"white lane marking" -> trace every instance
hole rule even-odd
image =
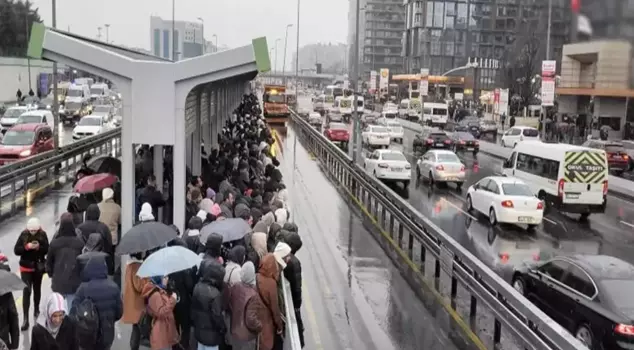
[[[554,225],[558,225],[559,223],[553,220],[546,217],[543,217],[543,221],[544,220]]]
[[[443,197],[440,198],[449,205],[451,206],[465,215],[471,218],[472,219],[477,221],[478,219],[474,216],[470,214],[466,211],[460,207],[456,205],[450,201]]]
[[[626,222],[621,220],[620,222],[623,224],[632,228],[634,228],[634,224]]]
[[[453,192],[447,192],[455,198],[463,202],[466,202],[466,200],[460,196]]]
[[[504,175],[500,172],[494,172],[494,175],[499,176]]]

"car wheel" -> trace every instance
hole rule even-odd
[[[428,175],[429,175],[429,181],[430,187],[433,187],[435,183],[435,181],[433,177],[431,170]]]
[[[527,231],[530,232],[534,232],[537,226],[538,225],[533,224],[529,224],[527,228]]]
[[[404,181],[403,182],[404,189],[407,189],[409,187],[410,181],[408,180]]]
[[[497,219],[495,211],[493,208],[490,208],[489,213],[489,221],[491,225],[491,226],[495,226],[497,223]]]
[[[517,143],[514,143],[513,146],[514,149],[517,145]]]
[[[524,282],[521,277],[517,277],[513,280],[512,284],[513,288],[519,293],[522,295],[525,295],[525,286]]]
[[[462,189],[463,183],[461,182],[457,182],[456,185],[456,189],[459,191],[463,190]]]
[[[592,348],[594,344],[592,331],[591,331],[589,326],[586,324],[582,324],[577,330],[575,333],[575,338],[586,345],[588,348]]]
[[[472,199],[470,195],[467,195],[466,202],[467,207],[467,211],[472,212],[473,210]]]

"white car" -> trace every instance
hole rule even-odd
[[[369,173],[381,180],[397,182],[402,182],[405,188],[408,188],[411,177],[411,165],[401,151],[394,150],[376,150],[364,160],[364,169]]]
[[[430,185],[442,183],[448,183],[452,182],[456,184],[458,190],[460,190],[466,178],[466,169],[456,154],[452,151],[435,149],[427,152],[418,160],[416,169],[417,179],[425,179],[429,181]]]
[[[31,109],[26,106],[15,106],[7,109],[4,114],[0,120],[0,124],[3,134],[9,129],[15,125],[16,125],[18,118],[24,113]]]
[[[383,147],[388,148],[390,144],[390,136],[388,127],[373,125],[369,125],[362,133],[362,142],[369,147]]]
[[[533,127],[521,126],[515,126],[506,131],[503,135],[501,141],[501,145],[504,147],[509,147],[514,148],[518,142],[527,141],[539,141],[539,131]]]
[[[528,185],[521,180],[513,177],[492,176],[484,178],[472,186],[469,187],[466,198],[468,211],[474,210],[488,216],[491,226],[498,223],[521,224],[527,224],[530,231],[542,222],[544,205],[542,201],[535,196]]]
[[[47,110],[34,110],[23,113],[17,120],[15,125],[22,124],[29,124],[33,123],[38,124],[47,124],[53,131],[55,128],[54,121],[54,117],[51,111]]]
[[[81,119],[77,125],[73,130],[73,139],[78,140],[87,137],[93,136],[103,132],[107,130],[109,126],[108,125],[102,116],[95,116],[89,115],[81,118]]]
[[[403,143],[404,134],[404,130],[402,126],[398,121],[388,120],[387,119],[386,124],[386,125],[389,131],[390,137],[390,139],[401,144]]]

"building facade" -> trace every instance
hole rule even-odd
[[[352,71],[352,61],[355,40],[356,18],[356,9],[357,1],[360,1],[359,32],[359,49],[360,77],[366,80],[370,75],[370,71],[374,70],[378,71],[382,68],[389,68],[391,74],[405,73],[402,54],[403,48],[402,40],[405,27],[405,8],[402,0],[349,0],[348,31],[348,43],[349,51],[348,70]]]
[[[542,0],[439,0],[435,1],[407,0],[405,5],[406,20],[404,38],[404,64],[407,71],[412,73],[417,72],[422,68],[428,68],[431,75],[440,75],[452,69],[463,66],[471,59],[500,61],[500,70],[518,54],[527,36],[536,35],[541,46],[538,61],[546,57],[546,35],[548,23],[548,1]],[[563,45],[567,39],[570,22],[570,13],[569,0],[552,0],[551,59],[560,59]]]
[[[203,24],[199,22],[175,21],[172,27],[172,20],[164,20],[160,17],[152,16],[150,22],[150,45],[152,54],[159,57],[172,60],[178,60],[198,56],[208,52],[207,43],[203,35]],[[172,29],[174,32],[174,39],[172,42]],[[175,52],[175,57],[172,56]]]

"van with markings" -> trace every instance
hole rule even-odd
[[[602,150],[565,144],[554,144],[528,141],[518,143],[513,152],[503,165],[503,175],[516,177],[525,181],[539,199],[544,200],[545,212],[554,207],[563,212],[581,214],[581,218],[585,219],[592,213],[601,213],[605,212],[608,188],[608,165],[606,153]]]

